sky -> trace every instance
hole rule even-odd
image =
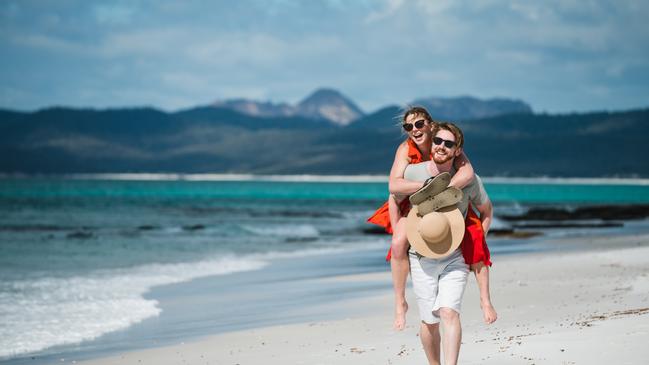
[[[287,0],[175,1],[4,0],[0,2],[0,108],[29,111],[52,106],[92,107],[96,108],[149,106],[171,111],[233,98],[246,98],[264,101],[297,103],[320,86],[337,89],[369,113],[387,105],[401,105],[422,97],[450,97],[467,95],[483,98],[503,97],[524,100],[537,112],[562,113],[577,111],[622,110],[649,106],[649,2],[644,0],[556,0],[534,1],[460,0],[353,0],[291,1]]]

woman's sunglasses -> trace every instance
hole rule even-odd
[[[433,143],[436,145],[440,145],[443,143],[446,148],[452,148],[456,146],[456,142],[455,141],[445,140],[441,138],[437,137],[434,137],[433,139]]]
[[[405,131],[409,132],[413,130],[413,127],[415,127],[418,129],[419,129],[423,128],[426,123],[426,121],[422,119],[415,122],[413,126],[413,123],[405,123],[402,125]]]

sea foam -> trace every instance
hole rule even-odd
[[[156,300],[144,299],[144,294],[155,286],[181,282],[200,277],[225,274],[259,269],[266,265],[265,261],[253,258],[223,257],[219,259],[188,263],[168,264],[150,264],[127,269],[116,269],[96,271],[84,276],[60,278],[47,277],[29,280],[19,280],[0,283],[0,315],[2,319],[0,326],[0,359],[40,351],[53,346],[79,343],[96,338],[106,333],[126,328],[145,319],[159,315],[161,311]]]
[[[254,234],[264,236],[275,236],[298,237],[318,237],[320,233],[313,225],[306,224],[298,225],[293,224],[291,225],[242,225],[241,227],[247,231]]]

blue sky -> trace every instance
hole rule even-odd
[[[239,97],[295,103],[320,86],[339,89],[368,113],[389,104],[402,104],[421,97],[471,95],[484,98],[508,97],[526,100],[536,111],[559,112],[626,109],[649,106],[649,27],[645,26],[649,10],[648,1],[557,0],[537,1],[454,0],[314,1],[263,0],[217,1],[51,1],[0,1],[0,108],[31,110],[54,105],[89,107],[154,106],[168,111],[208,103],[215,100]]]

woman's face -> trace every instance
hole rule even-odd
[[[413,140],[417,146],[430,146],[432,132],[430,124],[421,114],[410,114],[408,116],[403,124],[407,132],[409,138]],[[411,128],[411,130],[407,130]]]

